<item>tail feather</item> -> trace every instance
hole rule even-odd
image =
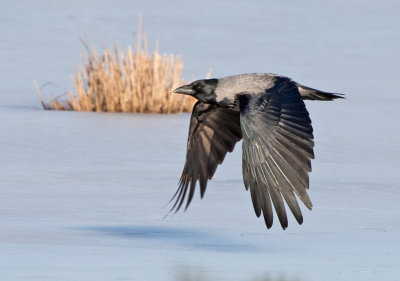
[[[315,100],[330,101],[335,99],[344,98],[344,94],[334,93],[330,93],[321,91],[311,88],[301,85],[296,83],[297,86],[300,94],[301,94],[303,100]]]

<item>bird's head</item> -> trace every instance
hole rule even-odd
[[[173,93],[176,93],[189,95],[203,102],[208,103],[212,103],[216,102],[216,97],[215,90],[217,86],[218,82],[218,79],[206,79],[202,80],[198,80],[191,83],[187,85],[182,86],[174,90]]]

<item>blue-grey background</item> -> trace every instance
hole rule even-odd
[[[400,47],[400,1],[197,1],[4,1],[0,2],[0,121],[0,275],[2,280],[278,280],[396,280],[400,277],[400,190],[399,133]],[[47,86],[43,92],[56,95],[73,88],[69,77],[81,63],[82,45],[78,38],[87,37],[90,44],[100,48],[118,43],[122,49],[133,43],[140,16],[152,50],[158,39],[160,52],[182,54],[185,63],[184,76],[186,80],[203,77],[211,67],[213,77],[249,72],[271,72],[286,75],[305,85],[327,91],[345,93],[348,99],[332,102],[307,102],[315,132],[316,146],[309,194],[315,206],[311,213],[304,208],[304,224],[299,227],[291,217],[289,228],[284,232],[276,223],[270,231],[254,216],[249,193],[244,190],[241,177],[241,143],[226,159],[208,188],[204,200],[196,198],[187,212],[163,219],[169,208],[164,206],[175,191],[184,160],[189,115],[153,115],[46,112],[42,110],[32,81],[57,83],[58,87]]]

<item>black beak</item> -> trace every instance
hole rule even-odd
[[[192,88],[192,87],[188,85],[183,85],[185,86],[182,86],[174,90],[173,93],[176,93],[190,95],[194,95],[195,93],[195,92]]]

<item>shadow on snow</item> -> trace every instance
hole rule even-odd
[[[80,227],[79,230],[92,231],[121,238],[151,240],[183,247],[187,247],[222,252],[253,252],[261,249],[248,243],[232,240],[222,235],[209,233],[192,229],[172,227],[150,226],[95,226],[91,227]]]

